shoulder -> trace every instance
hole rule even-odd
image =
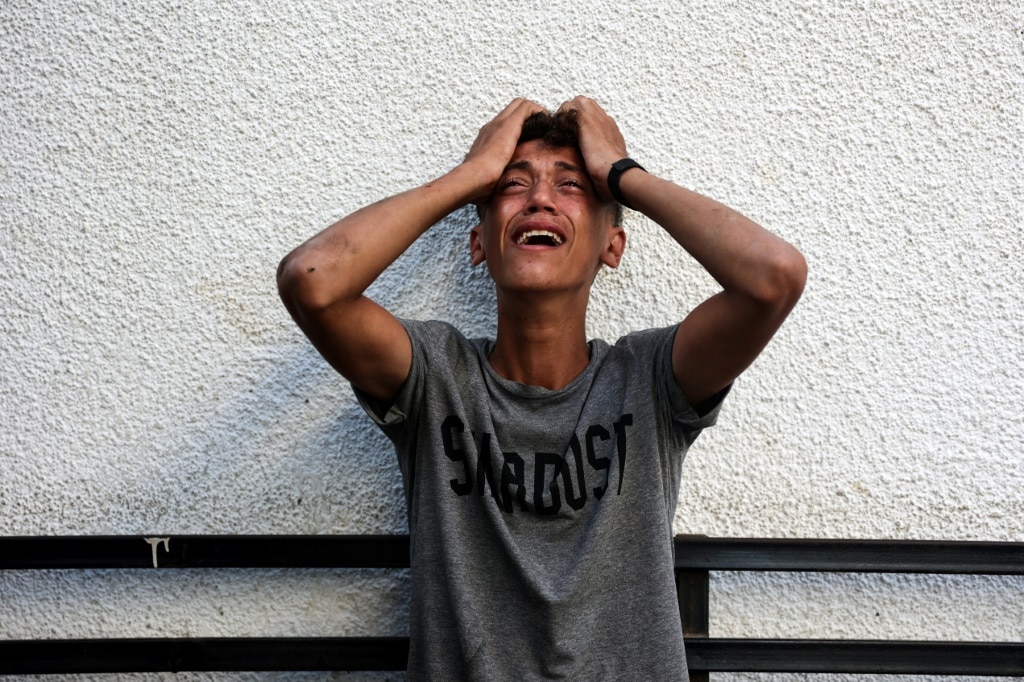
[[[411,337],[415,335],[418,338],[433,338],[431,339],[455,338],[463,336],[459,330],[449,323],[437,320],[422,320],[398,317],[399,323],[404,327]]]
[[[608,358],[610,364],[621,368],[621,372],[640,385],[646,385],[646,394],[651,401],[663,408],[673,421],[689,429],[700,429],[713,425],[716,421],[719,409],[731,386],[728,386],[696,409],[686,398],[675,377],[672,368],[672,348],[681,325],[677,324],[668,327],[648,329],[630,333],[622,337],[609,349]]]
[[[448,349],[460,349],[472,347],[475,343],[469,340],[463,333],[450,323],[437,320],[419,320],[404,318],[398,318],[400,324],[404,327],[414,346],[420,346],[429,351],[444,351]]]
[[[610,345],[600,340],[591,341],[592,360],[598,369],[599,374],[606,379],[617,377],[626,384],[641,387],[648,392],[661,385],[667,377],[671,377],[671,353],[677,326],[649,329],[631,332],[621,337]]]
[[[397,321],[404,329],[409,338],[412,354],[409,373],[394,398],[386,401],[373,398],[353,385],[358,399],[370,415],[380,425],[388,428],[405,427],[424,404],[443,402],[446,396],[458,393],[459,388],[477,382],[483,340],[471,340],[450,323],[436,320],[420,320],[398,317]]]
[[[487,350],[492,343],[490,339],[471,339],[450,323],[436,320],[418,320],[399,318],[409,337],[413,350],[413,373],[456,373],[464,371],[469,367],[479,364],[481,357],[486,357]]]
[[[619,338],[608,352],[613,356],[627,357],[639,360],[648,360],[653,361],[666,353],[670,353],[679,324],[666,327],[648,329],[631,332]]]

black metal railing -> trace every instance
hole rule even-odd
[[[933,674],[1009,676],[1024,675],[1024,642],[948,642],[744,639],[708,637],[710,571],[779,571],[917,573],[981,575],[1024,575],[1024,543],[785,539],[742,539],[681,536],[676,538],[677,589],[692,679],[706,680],[708,671]],[[405,666],[409,641],[400,637],[320,637],[312,638],[190,638],[184,639],[0,640],[0,674],[195,671],[402,670]],[[79,536],[71,537],[0,537],[0,570],[156,568],[402,568],[408,566],[408,538],[404,536]]]

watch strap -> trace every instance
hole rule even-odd
[[[622,205],[633,210],[633,206],[626,201],[621,192],[620,185],[621,175],[632,168],[638,168],[646,172],[646,170],[637,162],[631,158],[626,157],[612,164],[607,179],[607,185],[610,193],[615,200]]]

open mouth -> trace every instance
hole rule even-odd
[[[543,246],[556,247],[564,243],[564,238],[558,233],[553,231],[540,229],[532,229],[520,233],[515,240],[516,244],[522,246]]]

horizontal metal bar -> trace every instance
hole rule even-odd
[[[64,536],[0,537],[0,569],[105,568],[360,568],[368,567],[401,568],[409,566],[409,537],[402,535],[346,535],[194,536],[158,537],[124,536]],[[859,540],[710,538],[694,536],[676,537],[676,568],[682,570],[737,570],[981,574],[1024,575],[1024,543],[1004,542],[905,541]]]
[[[408,639],[399,637],[355,637],[347,638],[215,638],[0,641],[0,674],[112,673],[123,672],[234,671],[309,671],[404,670],[408,654]],[[823,640],[756,640],[688,638],[685,643],[690,671],[743,672],[876,673],[1017,676],[1024,674],[1024,644],[980,642],[903,642]]]
[[[774,672],[974,675],[983,676],[1024,676],[1024,643],[860,641],[846,640],[785,640],[693,639],[686,642],[688,661],[693,670],[717,672]]]
[[[217,671],[337,671],[405,670],[408,656],[408,637],[349,637],[345,638],[218,638],[150,639],[40,640],[0,641],[0,675],[21,674]]]
[[[1024,543],[1011,542],[886,540],[780,539],[712,538],[697,536],[676,536],[675,566],[679,570],[724,570],[905,573],[1024,575]]]
[[[409,566],[409,539],[403,535],[328,535],[212,536],[180,535],[176,536],[60,536],[0,537],[0,569],[211,568],[404,568]]]

